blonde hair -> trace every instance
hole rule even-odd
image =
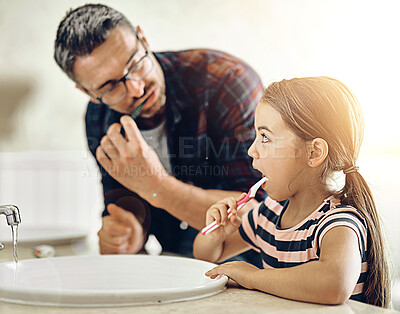
[[[328,176],[334,171],[338,171],[350,168],[354,169],[363,138],[364,130],[363,115],[358,100],[348,87],[339,81],[328,77],[310,77],[306,78],[298,78],[272,83],[264,92],[261,102],[270,105],[279,112],[286,125],[290,128],[302,139],[306,141],[316,138],[323,138],[328,144],[329,150],[328,155],[323,165],[320,179],[322,183],[326,182]],[[367,303],[383,307],[388,307],[390,302],[390,280],[388,263],[385,255],[381,228],[381,224],[371,192],[366,182],[359,172],[352,170],[346,176],[346,182],[343,189],[334,193],[336,197],[341,199],[342,203],[350,205],[358,209],[365,217],[368,229],[367,248],[368,275],[364,284],[363,292],[366,298]]]

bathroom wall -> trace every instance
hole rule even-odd
[[[66,227],[73,226],[88,233],[95,234],[101,226],[101,219],[99,213],[103,207],[102,188],[100,182],[100,174],[97,166],[93,159],[85,152],[41,152],[6,152],[0,153],[0,204],[16,204],[21,211],[22,227],[31,226],[62,226]],[[0,228],[6,227],[5,222],[3,227],[0,222]]]
[[[140,25],[154,50],[183,49],[201,47],[220,49],[231,53],[247,61],[258,71],[266,85],[273,81],[295,76],[328,75],[342,80],[352,88],[363,104],[367,123],[364,151],[370,153],[399,153],[400,131],[395,127],[400,109],[397,93],[397,76],[400,68],[398,57],[400,50],[396,40],[400,22],[397,17],[398,1],[344,0],[285,0],[206,0],[202,1],[188,0],[116,0],[112,1],[100,1],[121,10],[136,25]],[[74,84],[59,70],[52,57],[55,34],[59,22],[69,8],[74,8],[87,2],[75,0],[52,1],[48,0],[0,0],[0,131],[0,151],[53,150],[84,150],[86,146],[83,125],[86,97],[75,89]],[[19,98],[12,95],[19,89],[26,96]],[[1,126],[8,124],[6,132]]]
[[[361,171],[372,185],[386,224],[396,267],[400,270],[400,227],[400,209],[395,197],[399,190],[400,128],[397,128],[400,104],[398,93],[399,57],[398,32],[400,26],[398,1],[378,0],[285,0],[167,0],[101,1],[120,10],[136,25],[141,26],[154,51],[203,47],[224,50],[245,60],[257,70],[266,85],[273,81],[297,76],[327,75],[340,79],[352,88],[363,105],[366,123],[365,141],[360,159]],[[94,177],[86,181],[76,177],[74,183],[83,188],[96,189],[96,193],[81,195],[79,200],[64,182],[72,182],[70,177],[61,180],[57,171],[50,171],[53,185],[46,185],[49,179],[45,177],[31,182],[20,171],[30,171],[27,167],[10,170],[10,160],[28,159],[43,161],[42,171],[46,171],[49,160],[58,160],[62,171],[69,159],[77,168],[77,174],[86,161],[79,157],[86,154],[83,118],[87,99],[58,68],[52,57],[56,28],[66,11],[87,2],[74,0],[53,1],[49,0],[0,0],[0,150],[2,154],[0,171],[3,178],[0,182],[0,201],[10,201],[10,195],[18,202],[29,205],[29,186],[46,186],[53,201],[44,202],[40,210],[46,211],[57,221],[74,221],[75,216],[65,213],[71,205],[76,212],[87,210],[85,218],[97,217],[101,210],[98,178]],[[61,203],[53,196],[67,188],[68,193]],[[24,182],[28,191],[18,189],[18,182]],[[86,155],[88,163],[95,164],[90,156]],[[33,211],[28,217],[34,219]]]

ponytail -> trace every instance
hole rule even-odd
[[[390,304],[390,279],[389,270],[384,243],[383,234],[381,228],[381,224],[370,189],[361,174],[357,171],[349,171],[346,176],[346,183],[341,194],[342,203],[352,206],[360,211],[365,217],[367,225],[367,253],[368,275],[364,284],[363,290],[367,303],[382,307],[388,308]]]

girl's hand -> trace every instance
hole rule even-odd
[[[210,238],[225,238],[234,232],[238,229],[241,223],[241,218],[237,216],[237,207],[236,203],[246,196],[244,192],[239,198],[229,197],[222,200],[211,206],[208,210],[206,216],[206,225],[207,225],[215,221],[220,227],[209,233]],[[231,210],[232,216],[228,219],[228,212],[229,208]]]
[[[250,264],[243,261],[235,261],[233,262],[228,262],[220,265],[206,272],[205,275],[211,278],[211,279],[215,279],[219,275],[225,275],[230,278],[236,282],[240,285],[248,289],[254,289],[253,279],[252,279],[256,272],[261,270],[255,266]]]

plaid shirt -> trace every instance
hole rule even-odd
[[[209,50],[189,50],[187,51],[154,53],[156,58],[160,64],[165,76],[166,92],[166,124],[168,149],[173,175],[180,180],[205,189],[217,189],[239,191],[246,191],[260,178],[260,174],[251,167],[251,159],[246,153],[254,137],[254,112],[263,90],[260,78],[247,64],[225,53]],[[102,181],[106,205],[110,203],[120,203],[126,210],[130,207],[145,207],[146,212],[150,207],[151,215],[141,218],[146,228],[150,228],[150,233],[160,232],[164,234],[157,237],[165,250],[179,253],[192,248],[179,249],[179,242],[188,236],[180,234],[179,221],[163,210],[156,209],[122,186],[104,171],[99,164],[102,174]],[[86,128],[89,147],[94,157],[97,146],[111,124],[119,121],[121,114],[103,105],[89,102],[86,115]],[[264,194],[260,191],[257,198],[264,199]],[[131,201],[127,201],[126,195],[134,196]],[[106,209],[103,216],[108,214]]]

